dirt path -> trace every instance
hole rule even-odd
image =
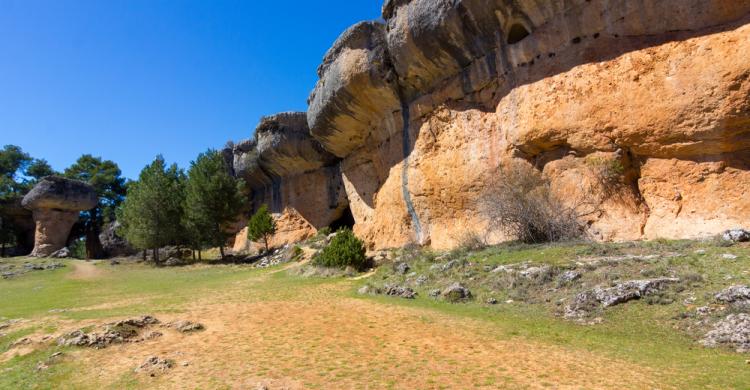
[[[199,321],[207,325],[205,331],[190,336],[167,331],[160,339],[132,345],[117,346],[104,351],[83,351],[81,358],[92,371],[83,378],[101,378],[103,385],[115,386],[147,357],[155,355],[175,361],[175,367],[164,375],[155,377],[138,376],[141,385],[150,388],[254,388],[262,383],[270,389],[347,389],[354,388],[371,389],[392,388],[405,389],[524,388],[587,389],[610,388],[626,389],[669,388],[659,384],[658,376],[647,368],[584,351],[555,346],[503,334],[486,322],[454,317],[428,310],[388,305],[348,297],[340,293],[342,286],[319,285],[307,288],[291,298],[239,302],[197,303],[185,313],[159,316],[163,321],[179,318]]]
[[[69,278],[79,280],[86,280],[95,279],[100,277],[106,274],[106,272],[98,267],[93,263],[80,260],[74,260],[70,262],[73,267],[73,271],[66,276]]]

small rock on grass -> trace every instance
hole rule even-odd
[[[459,302],[468,300],[472,298],[472,294],[470,290],[457,282],[452,284],[443,290],[441,294],[446,301],[453,302]]]
[[[401,275],[405,275],[409,272],[411,268],[408,263],[404,262],[395,263],[393,267],[395,272]]]
[[[137,373],[141,372],[148,373],[153,376],[158,372],[165,372],[173,367],[173,363],[169,360],[160,358],[156,356],[150,356],[138,367],[134,370]]]
[[[395,285],[385,285],[385,295],[398,297],[406,299],[412,299],[416,298],[417,294],[412,288]]]
[[[190,321],[184,320],[177,320],[179,321],[174,321],[168,324],[167,326],[176,330],[183,333],[188,333],[205,329],[205,327],[201,324]]]
[[[750,241],[750,231],[745,230],[740,228],[728,230],[722,234],[722,239],[729,242],[746,242]]]
[[[723,256],[721,257],[726,260],[734,260],[738,258],[739,257],[733,254],[727,254],[729,253],[721,255]]]

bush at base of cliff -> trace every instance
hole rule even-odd
[[[514,162],[502,168],[494,183],[490,185],[491,191],[483,198],[483,206],[492,227],[502,230],[505,234],[522,242],[531,244],[536,243],[579,240],[585,238],[585,226],[579,220],[598,211],[598,205],[590,199],[581,199],[565,202],[558,198],[551,190],[549,181],[529,165],[518,162]]]
[[[351,230],[344,228],[345,229],[339,230],[328,246],[323,249],[314,259],[314,264],[319,266],[340,268],[344,268],[350,266],[358,270],[363,270],[367,264],[367,260],[365,256],[365,247],[363,242],[355,236]]]

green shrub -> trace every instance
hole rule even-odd
[[[332,233],[332,231],[330,227],[324,227],[320,229],[317,234],[320,237],[326,237]]]
[[[363,242],[355,236],[351,230],[346,228],[339,230],[328,246],[323,249],[314,259],[314,264],[320,266],[329,267],[344,268],[350,266],[358,270],[363,270],[367,264],[367,260],[365,256],[365,247]]]
[[[303,249],[300,246],[296,245],[295,245],[293,249],[292,256],[292,260],[295,261],[299,261],[302,257],[304,253]]]
[[[275,234],[277,227],[276,223],[272,215],[268,211],[267,207],[264,203],[250,219],[248,223],[248,238],[252,241],[258,241],[262,240],[264,243],[266,252],[270,251],[268,240]]]

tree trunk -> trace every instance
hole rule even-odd
[[[192,256],[192,260],[195,261],[196,259],[196,254],[194,249],[191,250]]]
[[[145,263],[147,260],[147,249],[144,249],[142,253],[142,258]]]
[[[219,247],[220,251],[221,260],[224,260],[225,258],[224,248],[225,247],[221,246]]]
[[[154,263],[158,265],[159,263],[159,250],[158,248],[154,248],[153,251],[153,255]]]
[[[98,236],[96,229],[92,228],[87,228],[86,235],[85,243],[86,249],[86,259],[100,259],[104,258],[104,251]]]
[[[198,251],[198,260],[201,261],[202,261],[202,251],[200,248]]]
[[[269,252],[269,247],[268,240],[267,236],[264,236],[264,241],[266,254],[267,253]]]
[[[5,245],[7,245],[3,242],[0,246],[0,257],[2,257],[4,258],[6,254]]]

